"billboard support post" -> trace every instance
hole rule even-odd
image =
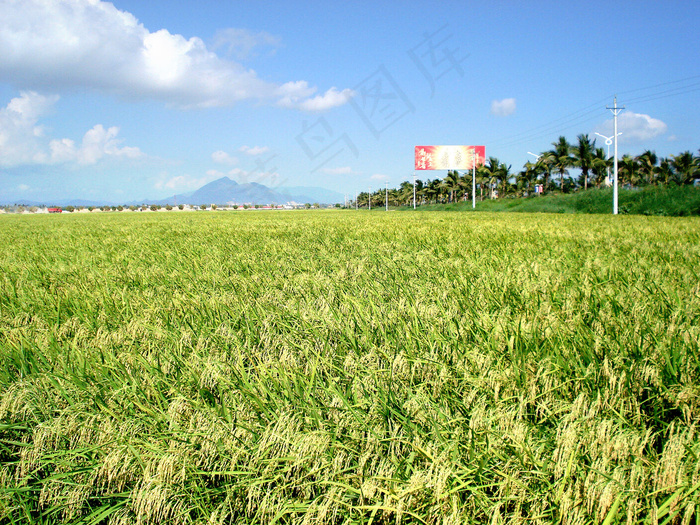
[[[474,148],[473,151],[473,164],[472,169],[473,167],[472,180],[472,208],[475,209],[476,199],[475,200],[476,186],[475,178],[476,176],[476,165],[477,161],[476,152]]]

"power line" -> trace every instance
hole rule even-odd
[[[664,86],[672,84],[675,84],[687,81],[687,80],[691,80],[700,78],[700,75],[693,75],[695,76],[686,77],[682,79],[675,80],[653,85],[620,92],[617,94],[624,94],[637,92]]]
[[[594,114],[587,118],[583,118],[584,115],[576,119],[572,119],[559,125],[551,126],[535,134],[530,135],[524,138],[510,141],[508,142],[494,141],[489,144],[496,144],[502,147],[510,146],[529,141],[556,134],[561,134],[565,131],[581,126],[583,124],[600,118],[600,109],[598,109],[589,111],[586,115]]]
[[[504,147],[539,139],[545,136],[560,133],[593,120],[602,116],[600,107],[603,102],[610,99],[610,95],[587,106],[566,115],[530,129],[489,142],[500,147]],[[665,98],[682,95],[700,90],[700,82],[693,82],[688,84],[646,94],[626,100],[626,104],[648,102]],[[647,91],[700,79],[700,74],[680,79],[620,92],[624,94]]]
[[[700,90],[700,82],[681,88],[677,88],[658,93],[659,94],[652,94],[631,99],[628,100],[628,103],[640,102],[644,102],[661,99],[697,91]],[[692,87],[694,89],[686,89]]]
[[[549,129],[558,127],[560,125],[567,124],[595,111],[599,111],[600,105],[607,100],[609,100],[609,97],[605,97],[581,109],[577,110],[562,117],[553,120],[541,125],[537,126],[516,134],[504,137],[495,141],[491,141],[490,143],[501,143],[505,141],[509,143],[511,139],[515,139],[545,128]],[[512,141],[516,143],[520,141]]]

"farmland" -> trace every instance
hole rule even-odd
[[[324,523],[697,523],[700,506],[700,220],[693,218],[476,213],[342,212],[314,212],[2,216],[0,224],[0,523]]]

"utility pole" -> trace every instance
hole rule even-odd
[[[617,106],[616,95],[614,98],[614,107],[606,107],[606,109],[611,110],[614,116],[614,176],[613,199],[613,214],[618,214],[618,145],[617,116],[626,106],[619,107]]]
[[[413,179],[413,208],[415,211],[416,207],[416,176],[414,172]]]
[[[371,211],[371,187],[368,192],[368,211]]]
[[[358,193],[356,190],[355,195],[355,206],[356,212],[358,209]]]
[[[388,181],[386,181],[385,192],[385,211],[389,212],[388,211]]]

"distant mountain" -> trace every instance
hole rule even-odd
[[[334,191],[323,188],[298,186],[294,187],[281,187],[273,189],[261,184],[253,182],[240,184],[227,177],[223,177],[201,187],[195,191],[176,195],[161,200],[147,199],[137,201],[114,203],[106,201],[91,201],[79,199],[66,199],[39,201],[32,201],[21,199],[3,204],[19,204],[27,206],[41,206],[50,205],[63,207],[68,206],[98,207],[106,205],[113,206],[121,204],[132,205],[150,204],[171,205],[179,204],[206,205],[215,204],[219,205],[234,204],[264,204],[311,203],[328,204],[343,203],[344,195]]]
[[[312,187],[299,186],[295,187],[282,187],[278,189],[279,192],[286,195],[299,196],[305,196],[305,198],[296,198],[292,200],[297,202],[331,204],[340,203],[344,202],[345,195],[325,188],[317,187]]]
[[[293,202],[300,203],[313,203],[330,204],[342,202],[344,198],[342,194],[322,188],[312,187],[297,187],[272,189],[262,184],[253,182],[240,184],[227,177],[222,177],[203,186],[194,192],[176,195],[152,203],[164,205],[169,204],[215,204],[219,205],[234,204],[284,204]]]

